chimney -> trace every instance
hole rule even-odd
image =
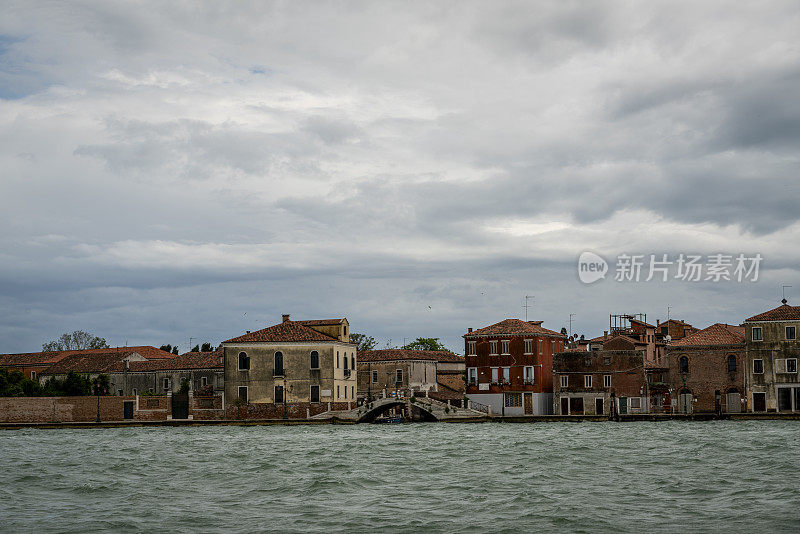
[[[290,320],[290,314],[283,314],[282,317],[282,322],[289,322]]]
[[[656,325],[657,327],[660,326],[660,319],[657,319],[657,323]]]
[[[248,330],[247,329],[246,334],[250,334],[251,332],[252,331]]]
[[[473,328],[471,327],[468,328],[468,333],[472,333],[473,332]]]
[[[604,340],[607,340],[608,338],[608,331],[604,331]]]

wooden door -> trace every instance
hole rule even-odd
[[[602,398],[596,398],[595,403],[595,413],[598,415],[603,415],[604,413],[604,399]]]
[[[563,397],[560,399],[561,409],[561,415],[569,415],[569,400],[567,397]]]
[[[134,409],[134,401],[124,401],[123,405],[123,409],[124,413],[123,418],[127,420],[133,419]]]
[[[741,410],[741,395],[737,392],[731,392],[726,395],[726,413],[739,413]]]
[[[532,415],[533,413],[532,398],[532,394],[530,393],[524,393],[524,413],[527,415]]]
[[[765,393],[753,393],[753,411],[758,412],[766,412],[766,406]]]

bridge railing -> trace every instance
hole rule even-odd
[[[485,404],[480,403],[470,400],[467,404],[471,409],[482,412],[486,413],[490,413],[490,406]]]

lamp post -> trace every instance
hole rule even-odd
[[[284,408],[283,419],[286,420],[288,419],[288,413],[287,408],[288,410],[287,401],[287,383],[286,378],[284,378],[283,385],[283,400]]]
[[[99,381],[95,381],[95,393],[97,397],[97,405],[96,422],[99,423],[101,422],[100,413],[100,388]]]

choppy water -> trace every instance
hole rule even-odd
[[[800,423],[779,421],[723,422],[479,424],[153,428],[0,431],[0,531],[11,532],[161,531],[174,532],[319,532],[424,531],[428,532],[569,531],[742,531],[800,531]]]

